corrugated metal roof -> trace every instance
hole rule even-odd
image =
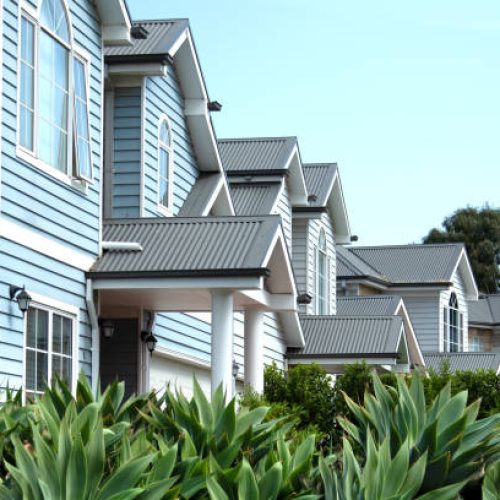
[[[402,333],[402,318],[398,316],[368,316],[362,317],[340,316],[300,316],[305,340],[305,347],[295,353],[291,353],[289,357],[309,357],[320,356],[327,357],[343,356],[362,357],[367,355],[394,356],[397,352]]]
[[[270,214],[273,207],[280,192],[282,184],[278,182],[272,183],[230,183],[229,187],[236,215],[266,215]]]
[[[261,274],[264,270],[264,261],[280,223],[280,216],[254,217],[149,218],[106,221],[103,228],[103,241],[136,242],[142,246],[143,251],[108,251],[97,261],[89,272],[89,276],[98,277],[120,275],[203,276]]]
[[[395,314],[401,301],[401,297],[390,295],[374,295],[372,296],[363,296],[341,297],[337,297],[337,314],[340,316],[389,316]]]
[[[429,283],[441,283],[450,282],[463,248],[463,244],[433,244],[429,245],[376,246],[372,247],[350,247],[349,251],[362,259],[381,274],[387,277],[390,282],[394,284]]]
[[[493,294],[482,297],[480,297],[478,301],[469,301],[468,304],[469,324],[489,325],[495,325],[500,324],[500,294]]]
[[[139,26],[143,28],[147,31],[147,37],[144,39],[132,39],[133,44],[130,46],[113,46],[105,47],[105,57],[155,55],[163,55],[168,54],[170,50],[184,30],[189,27],[189,21],[186,19],[169,19],[165,20],[157,20],[137,21],[133,23],[133,26]]]
[[[333,185],[333,181],[337,170],[337,163],[324,163],[322,164],[304,164],[303,167],[304,176],[309,196],[313,195],[316,196],[316,200],[310,200],[310,206],[315,207],[325,207]]]
[[[423,354],[427,368],[435,370],[440,370],[445,359],[448,359],[450,363],[450,371],[463,371],[484,369],[487,370],[492,369],[496,372],[498,372],[500,365],[500,353],[474,353],[470,352],[464,353],[438,353],[434,352],[424,353]]]
[[[386,280],[379,272],[353,253],[350,249],[340,245],[337,245],[337,279],[344,279],[360,277],[371,277],[380,280]]]
[[[200,176],[194,185],[179,212],[179,216],[192,217],[202,216],[204,213],[218,185],[222,175],[218,173],[205,173]]]
[[[269,138],[255,138],[221,139],[218,140],[220,154],[224,170],[229,174],[239,174],[243,172],[251,172],[266,173],[266,171],[283,171],[287,167],[286,163],[297,141],[296,137],[271,137]]]

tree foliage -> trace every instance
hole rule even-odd
[[[496,262],[496,255],[500,253],[500,209],[486,205],[482,208],[469,207],[456,210],[452,215],[445,218],[442,224],[443,229],[433,228],[423,240],[424,244],[439,243],[454,243],[461,242],[465,244],[478,287],[482,292],[493,293],[497,290],[497,280],[500,276]]]

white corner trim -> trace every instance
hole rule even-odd
[[[92,364],[91,369],[92,385],[92,389],[96,395],[97,394],[99,373],[100,353],[100,344],[98,316],[93,296],[92,280],[88,279],[86,281],[86,304],[91,326],[92,345],[91,346],[91,358]]]
[[[87,272],[93,264],[96,259],[80,253],[37,233],[9,221],[0,219],[0,236],[42,254],[71,266]]]

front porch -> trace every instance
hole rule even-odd
[[[277,312],[284,327],[286,344],[290,347],[303,346],[303,338],[297,313],[295,286],[288,255],[278,217],[249,218],[245,217],[210,218],[140,219],[107,222],[104,227],[104,245],[108,249],[88,273],[89,283],[93,290],[92,297],[97,307],[99,320],[123,320],[127,317],[135,318],[137,326],[135,334],[137,349],[137,390],[148,389],[151,357],[140,339],[141,333],[149,328],[154,334],[154,326],[146,321],[151,313],[182,312],[211,313],[210,383],[212,392],[221,383],[230,396],[234,389],[233,379],[234,341],[233,318],[235,312],[242,312],[244,319],[244,382],[258,392],[263,391],[264,349],[264,312]],[[110,359],[104,359],[96,352],[94,365],[105,371],[108,364],[121,365]],[[93,346],[101,345],[98,331]]]

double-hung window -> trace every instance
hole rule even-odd
[[[73,337],[75,326],[75,317],[56,310],[34,306],[28,310],[26,316],[25,353],[25,377],[24,390],[27,398],[31,398],[42,393],[46,385],[51,383],[56,376],[66,381],[71,388],[74,376],[73,369],[74,352]]]
[[[69,15],[62,0],[42,0],[38,15],[22,10],[20,25],[18,140],[21,151],[29,153],[38,165],[47,166],[66,175],[86,180],[92,180],[92,165],[89,120],[89,111],[87,62],[76,50],[72,42]]]
[[[329,313],[329,283],[328,268],[329,268],[327,252],[326,237],[323,228],[320,233],[316,253],[316,314],[325,315]]]
[[[159,123],[158,140],[158,204],[161,211],[166,211],[171,213],[172,209],[172,198],[173,194],[172,190],[173,180],[173,143],[172,132],[169,121],[166,116],[162,116]]]
[[[452,293],[448,303],[448,307],[444,308],[444,352],[462,352],[463,325],[463,315],[459,309],[458,299],[455,293]]]

